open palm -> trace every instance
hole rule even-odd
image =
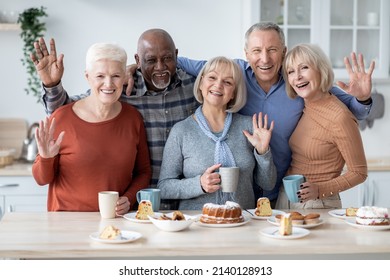
[[[374,70],[376,62],[372,61],[366,73],[365,68],[364,59],[362,54],[359,54],[358,61],[355,53],[353,52],[351,55],[352,65],[347,57],[344,58],[344,62],[349,76],[349,83],[340,82],[342,81],[337,82],[338,86],[346,92],[357,98],[358,100],[363,101],[369,99],[371,95],[372,83],[372,74]]]
[[[48,51],[44,39],[40,38],[37,42],[34,43],[35,53],[34,55],[33,52],[30,56],[34,64],[38,74],[43,84],[47,87],[52,87],[58,84],[62,77],[64,72],[63,59],[63,53],[57,57],[55,43],[54,39],[50,39],[50,54]]]
[[[50,123],[48,116],[44,121],[40,121],[39,126],[36,130],[35,136],[39,153],[42,158],[51,158],[56,156],[59,152],[60,146],[64,136],[64,131],[61,132],[56,140],[54,139],[55,121],[54,117]]]
[[[246,136],[248,140],[255,148],[259,154],[263,154],[267,152],[269,148],[269,144],[271,139],[272,133],[274,126],[274,121],[272,121],[269,128],[268,127],[268,117],[266,114],[264,117],[264,121],[263,119],[263,115],[260,111],[258,118],[255,113],[252,118],[253,126],[253,134],[251,135],[248,131],[244,131],[244,135]]]

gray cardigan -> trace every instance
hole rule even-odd
[[[200,184],[200,176],[204,173],[206,169],[214,164],[214,158],[215,142],[209,138],[203,133],[191,115],[186,119],[175,124],[172,129],[167,140],[164,150],[162,163],[158,185],[161,190],[161,199],[180,199],[179,209],[184,210],[201,210],[204,204],[210,202],[215,203],[217,199],[217,192],[213,193],[204,193]],[[254,182],[264,190],[272,190],[275,184],[276,178],[276,169],[272,157],[271,150],[260,156],[244,135],[242,131],[247,130],[252,134],[252,117],[240,115],[236,113],[233,116],[232,124],[228,133],[227,143],[231,150],[237,165],[240,169],[238,188],[235,194],[235,201],[240,204],[242,208],[249,209],[255,208],[255,199],[253,189]]]

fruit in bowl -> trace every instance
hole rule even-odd
[[[189,227],[196,219],[196,217],[183,214],[179,211],[175,211],[170,213],[164,214],[160,217],[148,216],[151,221],[155,226],[161,230],[165,231],[174,232],[181,231]]]

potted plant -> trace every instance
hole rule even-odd
[[[41,21],[41,18],[49,16],[45,11],[45,7],[41,6],[40,8],[31,8],[27,9],[20,13],[18,18],[18,22],[21,26],[21,30],[20,36],[24,42],[22,63],[26,68],[28,76],[28,86],[25,90],[27,94],[31,93],[33,96],[37,97],[39,103],[40,97],[41,87],[41,83],[36,72],[35,66],[30,57],[30,54],[34,52],[34,42],[44,35],[46,28],[45,23]]]

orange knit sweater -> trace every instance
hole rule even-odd
[[[73,102],[56,110],[50,117],[56,119],[56,130],[54,134],[56,136],[62,131],[66,131],[60,150],[59,155],[53,158],[43,159],[38,155],[33,165],[33,175],[39,185],[49,184],[48,205],[48,211],[99,211],[98,204],[98,192],[107,190],[118,191],[120,196],[127,196],[132,206],[136,203],[135,195],[137,191],[148,186],[151,176],[151,171],[149,155],[146,139],[146,135],[142,118],[138,111],[129,104],[122,103],[122,110],[118,116],[110,120],[97,123],[89,123],[79,118],[72,110]]]
[[[311,102],[305,102],[305,107],[301,118],[289,141],[292,152],[292,162],[287,174],[303,174],[308,182],[316,183],[319,187],[320,199],[331,196],[364,182],[367,176],[367,165],[362,141],[357,121],[353,115],[344,104],[342,104],[334,95],[327,95],[319,101]],[[347,168],[346,172],[342,174],[345,164]]]

